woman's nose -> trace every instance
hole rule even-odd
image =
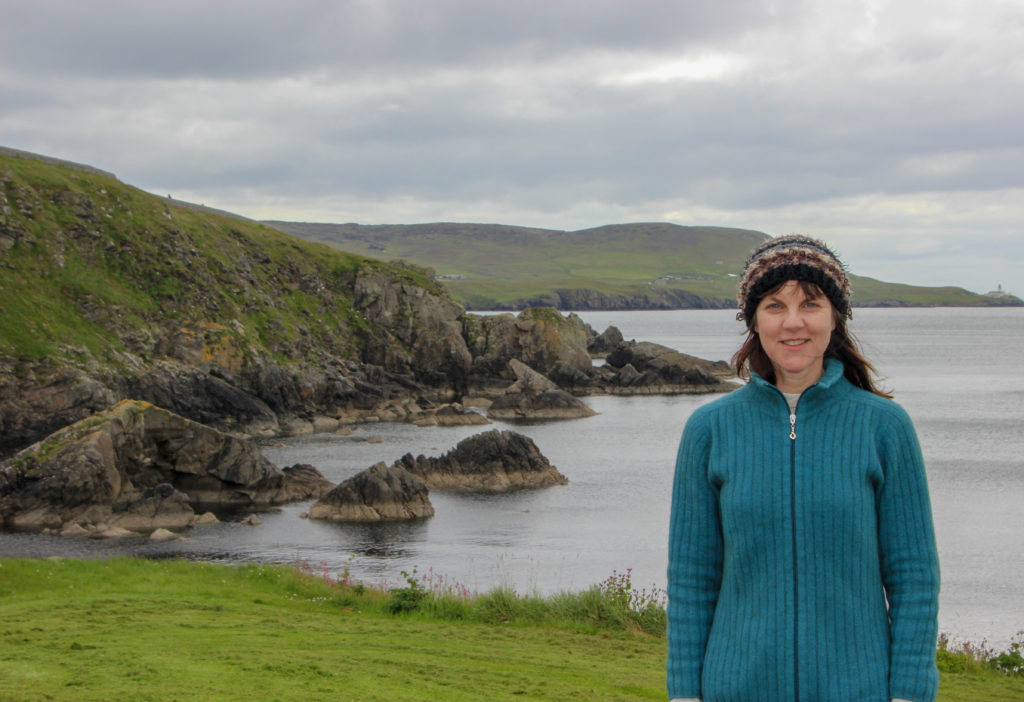
[[[803,317],[800,315],[799,310],[788,310],[785,315],[783,322],[784,327],[788,329],[801,327],[804,323]]]

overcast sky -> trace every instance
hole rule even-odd
[[[982,293],[999,284],[1024,296],[1024,0],[289,0],[106,1],[0,0],[0,144],[98,166],[143,189],[264,219],[365,223],[494,222],[569,230],[620,222],[652,221],[742,227],[774,234],[803,233],[831,242],[854,273],[920,285],[954,284]]]

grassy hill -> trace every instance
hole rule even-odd
[[[391,260],[400,259],[431,267],[451,293],[470,309],[517,308],[535,304],[553,304],[564,309],[615,307],[733,307],[737,278],[751,249],[768,236],[758,231],[715,227],[687,227],[666,223],[620,224],[576,231],[565,231],[487,224],[444,223],[404,225],[325,224],[271,221],[269,225],[299,237],[355,253]],[[969,306],[999,304],[997,300],[956,287],[919,287],[852,276],[855,305]]]
[[[127,362],[126,352],[144,360],[159,353],[160,339],[189,326],[198,333],[223,337],[223,348],[266,351],[283,358],[316,348],[330,349],[331,354],[345,356],[373,329],[352,306],[352,281],[359,270],[376,269],[443,295],[443,291],[419,271],[390,265],[320,244],[307,242],[256,222],[187,207],[123,184],[110,173],[0,153],[0,355],[33,361],[58,359],[77,366],[93,363],[117,367]]]

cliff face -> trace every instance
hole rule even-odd
[[[461,332],[462,309],[420,269],[391,265],[304,242],[245,220],[189,209],[122,184],[111,175],[0,154],[0,455],[9,454],[59,428],[127,398],[145,400],[214,427],[273,432],[284,417],[378,406],[398,396],[423,394],[443,399],[469,372],[471,359]]]
[[[467,314],[425,270],[399,262],[390,264],[303,241],[251,221],[144,193],[101,171],[0,153],[0,459],[123,399],[141,400],[218,429],[270,436],[298,423],[354,421],[366,416],[413,421],[438,413],[467,394],[494,397],[516,379],[509,362],[514,358],[573,392],[652,392],[653,382],[636,383],[631,373],[599,373],[592,367],[587,343],[597,335],[575,315],[564,317],[553,309],[530,309],[517,316],[479,317]]]

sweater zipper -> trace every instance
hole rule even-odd
[[[796,494],[796,468],[795,443],[796,435],[795,431],[796,415],[794,411],[790,413],[790,472],[791,492],[790,499],[791,515],[793,591],[794,599],[793,638],[794,652],[793,664],[794,670],[794,696],[795,702],[800,702],[799,647],[800,610],[799,603],[799,577],[797,555],[798,550],[797,535]]]
[[[792,546],[792,562],[794,605],[793,641],[794,649],[793,665],[794,671],[794,696],[795,702],[800,702],[799,644],[800,613],[799,604],[799,577],[797,555],[798,551],[796,501],[796,417],[796,411],[803,396],[803,392],[794,407],[790,412],[789,417],[790,430],[788,436],[790,440],[790,494]]]

